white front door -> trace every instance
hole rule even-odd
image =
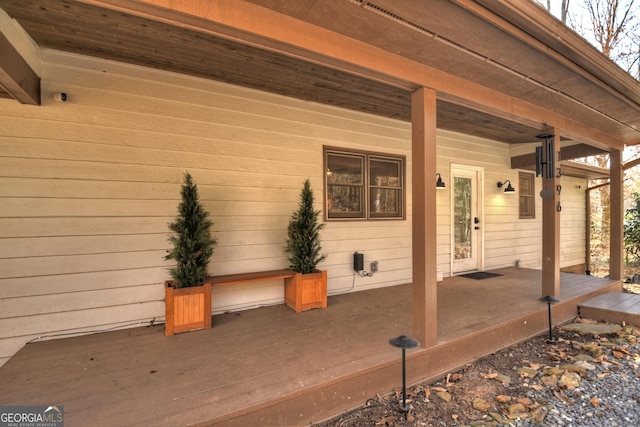
[[[482,174],[482,168],[458,165],[452,165],[452,246],[452,268],[453,274],[482,270],[482,253],[483,247],[481,190]]]

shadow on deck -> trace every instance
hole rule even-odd
[[[212,329],[165,337],[162,326],[130,329],[28,344],[0,369],[0,405],[63,405],[68,426],[82,425],[111,426],[134,425],[156,426],[207,425],[243,426],[302,425],[318,422],[361,404],[378,393],[386,394],[401,383],[400,350],[387,344],[390,338],[403,334],[411,335],[411,285],[402,285],[329,297],[329,308],[297,314],[284,305],[274,306],[215,316]],[[479,357],[548,330],[547,306],[539,301],[541,274],[538,270],[507,268],[495,271],[503,276],[482,280],[452,277],[438,284],[438,345],[431,348],[409,350],[407,358],[407,383],[434,379]],[[621,290],[621,282],[581,275],[561,273],[561,302],[553,306],[553,323],[564,322],[576,316],[578,304],[601,293]]]

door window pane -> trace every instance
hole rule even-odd
[[[455,260],[467,259],[472,258],[472,235],[471,231],[473,226],[472,222],[471,201],[472,181],[470,178],[458,177],[454,177],[454,218]]]

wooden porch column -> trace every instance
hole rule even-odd
[[[548,179],[543,173],[543,192],[542,257],[542,296],[549,295],[560,298],[560,219],[561,209],[560,196],[558,188],[561,184],[561,180],[558,172],[559,166],[560,137],[556,128],[551,131],[555,136],[553,138],[553,148],[554,170],[551,178]]]
[[[436,142],[436,94],[434,90],[420,88],[412,94],[412,259],[413,276],[412,301],[413,335],[426,349],[437,344],[437,292],[436,269]]]
[[[624,200],[623,189],[624,173],[622,161],[622,154],[620,150],[614,150],[610,152],[610,255],[609,278],[616,280],[622,280],[624,272],[624,258],[623,254],[624,246],[623,234]]]

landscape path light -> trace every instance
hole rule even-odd
[[[548,305],[548,310],[549,332],[549,337],[547,341],[547,343],[552,343],[556,342],[555,338],[552,335],[552,325],[551,308],[551,304],[554,303],[560,302],[560,300],[550,295],[548,295],[541,298],[539,299],[542,301],[547,303]]]
[[[402,349],[402,386],[403,398],[402,403],[400,407],[401,411],[405,412],[405,417],[408,410],[406,403],[406,357],[405,353],[406,349],[418,347],[420,345],[418,341],[409,337],[405,335],[401,335],[397,337],[390,339],[389,342],[392,346]]]

